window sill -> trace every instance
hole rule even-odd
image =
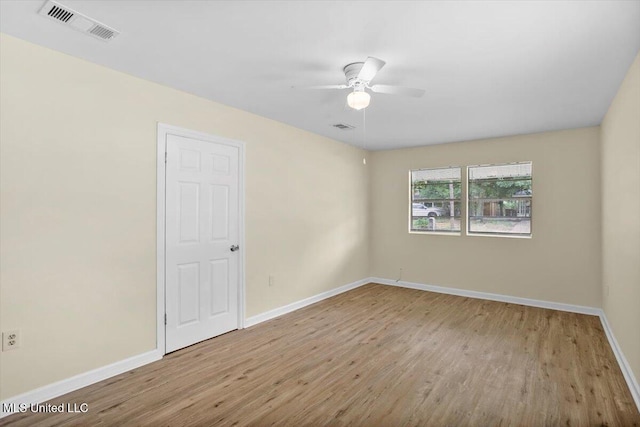
[[[521,239],[532,239],[532,235],[518,235],[500,234],[480,233],[468,232],[467,230],[466,235],[472,237],[495,237],[500,238]]]
[[[451,232],[431,231],[419,231],[411,230],[410,229],[409,234],[424,235],[433,235],[454,236],[460,236],[463,234],[460,232]]]

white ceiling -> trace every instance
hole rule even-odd
[[[44,1],[0,1],[0,6],[0,28],[2,32],[140,77],[342,141],[372,149],[386,149],[598,125],[640,47],[640,1],[479,1],[473,2],[361,1],[82,1],[60,0],[60,3],[119,30],[122,34],[107,44],[37,15]],[[426,89],[425,97],[418,99],[373,93],[370,107],[366,109],[366,143],[362,126],[364,114],[345,107],[347,91],[293,90],[290,86],[344,84],[343,66],[372,55],[388,62],[372,83],[401,85]],[[342,131],[330,126],[338,122],[356,126],[356,130]]]

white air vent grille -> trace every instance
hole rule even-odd
[[[67,11],[59,7],[54,5],[49,11],[47,15],[55,19],[65,22],[69,21],[74,15],[71,11]]]
[[[332,126],[341,130],[350,130],[355,128],[354,126],[346,124],[340,123],[336,124],[333,124]]]
[[[105,41],[109,41],[118,35],[118,31],[110,27],[54,1],[47,0],[39,12],[39,14],[54,20],[57,22],[98,39]]]
[[[106,40],[113,38],[115,34],[114,31],[99,25],[95,25],[89,32],[94,35],[98,37],[104,39],[108,39]]]

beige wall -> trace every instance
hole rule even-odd
[[[640,382],[640,53],[636,58],[609,109],[601,126],[602,158],[603,234],[603,307],[614,334],[638,382]]]
[[[372,229],[371,274],[376,277],[396,280],[402,267],[402,280],[420,283],[595,307],[601,306],[600,273],[600,193],[599,128],[589,128],[431,146],[409,149],[375,152],[372,157],[371,194]],[[408,234],[408,170],[421,168],[512,162],[533,161],[533,235],[532,239],[518,238]]]
[[[0,42],[0,158],[1,248],[0,328],[22,330],[22,349],[0,353],[0,400],[155,348],[156,284],[156,125],[162,122],[246,142],[246,290],[247,316],[251,316],[368,276],[368,226],[367,219],[368,169],[363,167],[361,150],[251,114],[146,81],[3,35]],[[275,286],[268,287],[268,275],[275,275]]]

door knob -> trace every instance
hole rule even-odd
[[[239,250],[239,246],[237,245],[232,245],[230,248],[231,251],[234,252],[238,250]]]

